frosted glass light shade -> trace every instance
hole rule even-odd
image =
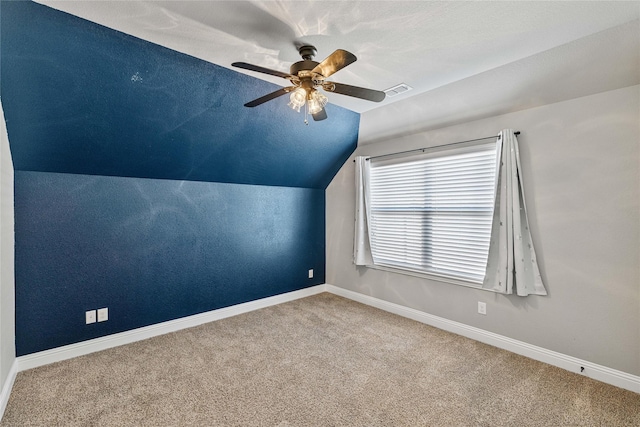
[[[328,101],[327,97],[315,90],[310,94],[308,101],[309,114],[315,114],[321,111],[324,107]]]
[[[301,107],[305,104],[306,96],[306,91],[301,88],[297,88],[291,93],[290,97],[290,101],[288,104],[291,108],[298,112],[299,112]]]

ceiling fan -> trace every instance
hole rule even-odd
[[[290,94],[289,106],[299,112],[301,108],[305,106],[305,123],[307,123],[306,114],[311,114],[314,120],[318,121],[326,119],[327,115],[324,107],[328,101],[327,97],[318,89],[380,103],[386,97],[384,92],[365,88],[327,81],[325,79],[357,60],[356,56],[346,50],[338,49],[320,63],[312,60],[317,51],[315,47],[310,45],[302,45],[297,49],[303,60],[291,64],[290,73],[282,72],[243,62],[233,62],[231,66],[281,77],[290,81],[292,85],[288,86],[244,104],[247,107],[255,107],[286,94]]]

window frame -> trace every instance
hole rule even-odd
[[[399,153],[395,155],[379,156],[381,159],[370,158],[370,171],[377,167],[388,165],[416,163],[425,160],[443,158],[478,152],[490,152],[492,156],[492,177],[491,210],[485,212],[483,216],[490,220],[485,232],[486,257],[488,258],[489,245],[491,240],[491,231],[496,205],[495,197],[499,174],[497,157],[498,149],[498,141],[494,140],[489,142],[485,141],[476,141],[454,146],[441,146],[422,149],[420,153],[416,154]],[[406,266],[383,264],[374,263],[366,265],[369,268],[433,280],[480,289],[482,288],[482,281],[474,280],[438,272],[411,268]],[[371,223],[373,212],[369,212],[368,228],[370,233],[369,237],[372,251],[372,260],[375,250],[371,235],[373,227]],[[371,202],[371,177],[369,177],[370,183],[367,187],[367,197]],[[485,271],[483,278],[487,275]]]

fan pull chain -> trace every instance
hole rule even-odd
[[[304,122],[308,127],[308,104],[309,103],[305,102],[305,118]]]

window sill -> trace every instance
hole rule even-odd
[[[421,272],[378,265],[366,265],[367,268],[369,268],[399,274],[422,278],[445,283],[468,287],[476,289],[482,289],[482,285],[475,283],[458,279],[457,279]]]

